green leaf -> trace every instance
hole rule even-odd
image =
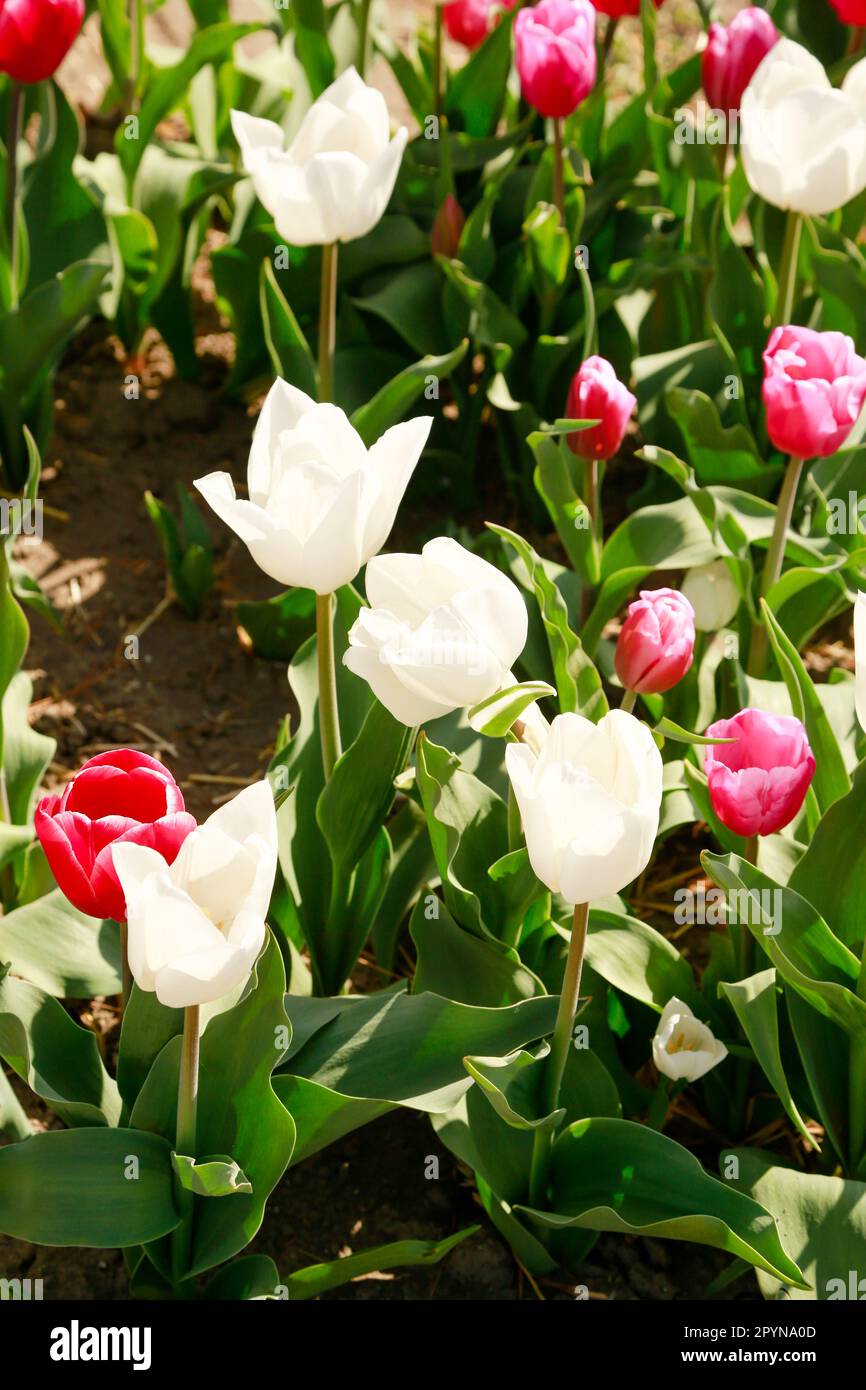
[[[804,854],[791,875],[789,886],[809,900],[821,914],[836,936],[859,954],[866,930],[862,906],[866,892],[866,857],[862,854],[863,841],[862,828],[866,814],[866,761],[856,769],[850,791],[830,806],[810,838]]]
[[[409,410],[428,385],[430,378],[447,379],[466,356],[469,346],[468,337],[449,353],[442,355],[427,355],[417,362],[407,367],[383,386],[370,401],[355,411],[351,417],[353,425],[367,446],[371,447],[387,430],[404,419]]]
[[[237,620],[250,637],[256,655],[268,660],[290,662],[299,648],[315,631],[315,593],[306,589],[292,589],[269,600],[241,602],[236,607]]]
[[[264,335],[274,373],[316,400],[318,396],[318,373],[310,347],[291,306],[285,297],[276,278],[272,261],[266,258],[262,263],[260,278],[260,303]]]
[[[0,959],[10,963],[12,971],[55,997],[89,999],[96,995],[110,995],[120,992],[120,954],[118,926],[110,921],[100,922],[81,913],[70,904],[58,889],[0,918]]]
[[[252,1194],[252,1185],[235,1161],[226,1156],[218,1156],[196,1160],[189,1156],[172,1153],[171,1161],[182,1187],[191,1192],[204,1197],[218,1197],[240,1194]]]
[[[44,1132],[0,1150],[0,1232],[33,1244],[111,1249],[142,1244],[166,1235],[179,1224],[174,1204],[170,1145],[161,1137],[129,1128],[90,1128]]]
[[[316,817],[339,873],[348,873],[361,861],[386,819],[395,795],[394,780],[404,769],[414,741],[414,732],[396,719],[375,699],[358,736],[338,761],[317,803]]]
[[[516,684],[490,696],[469,710],[467,716],[471,727],[477,732],[492,738],[503,738],[529,706],[545,696],[556,696],[556,690],[545,681],[536,681]]]
[[[11,820],[19,825],[30,825],[37,789],[56,748],[56,741],[32,728],[27,717],[33,692],[32,680],[23,672],[19,672],[10,682],[2,699],[2,719],[0,725],[2,763]]]
[[[809,1146],[817,1151],[820,1147],[805,1125],[790,1090],[780,1049],[777,1003],[776,973],[773,968],[736,983],[721,982],[720,988],[731,1004],[758,1061],[789,1117]]]
[[[290,1275],[287,1280],[290,1300],[304,1300],[316,1297],[332,1289],[368,1274],[400,1267],[428,1266],[439,1262],[464,1240],[476,1233],[480,1228],[476,1224],[438,1242],[417,1240],[402,1240],[331,1261],[309,1266]]]
[[[516,950],[499,942],[480,937],[460,927],[440,900],[432,893],[422,894],[412,915],[410,933],[416,946],[417,960],[413,989],[416,994],[431,992],[461,1003],[487,1007],[501,1007],[544,993],[542,983],[521,962]]]
[[[663,717],[655,726],[654,733],[658,734],[675,742],[698,746],[731,743],[737,740],[724,738],[708,738],[682,728],[667,717]]]
[[[239,1257],[218,1271],[208,1283],[203,1294],[203,1299],[225,1301],[244,1301],[280,1297],[281,1281],[276,1265],[270,1257],[257,1254]]]
[[[512,15],[503,14],[495,29],[449,82],[446,97],[446,113],[451,121],[461,122],[469,135],[476,137],[490,136],[495,132],[503,106],[512,59],[511,34]]]
[[[687,1003],[699,1014],[704,1012],[689,965],[672,944],[660,933],[646,923],[626,915],[593,908],[590,914],[586,951],[586,959],[595,971],[616,988],[660,1012],[674,995]]]
[[[601,1118],[578,1121],[562,1133],[554,1144],[551,1171],[553,1213],[521,1209],[537,1224],[554,1230],[574,1227],[687,1240],[721,1249],[797,1287],[806,1287],[798,1268],[783,1247],[773,1216],[762,1205],[707,1174],[690,1151],[649,1127],[623,1120]]]

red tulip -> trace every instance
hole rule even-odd
[[[185,811],[183,794],[169,771],[154,758],[132,749],[118,749],[89,759],[59,795],[45,796],[36,809],[35,828],[59,888],[73,905],[90,916],[126,921],[125,898],[113,865],[112,848],[115,843],[134,843],[156,850],[171,865],[187,835],[197,827],[194,817]]]
[[[569,446],[574,453],[585,460],[608,460],[616,454],[621,446],[629,420],[636,404],[636,398],[617,377],[613,367],[607,360],[599,356],[592,356],[584,362],[572,380],[567,405],[567,418],[573,420],[598,419],[600,424],[568,435]]]
[[[84,0],[0,0],[0,70],[19,82],[30,84],[39,82],[53,76],[81,29],[85,12]]]
[[[731,719],[716,721],[706,731],[708,738],[734,739],[735,742],[706,746],[704,764],[713,808],[723,824],[737,834],[748,837],[771,834],[787,826],[800,811],[814,774],[816,764],[802,722],[793,716],[772,715],[749,707]]]
[[[488,12],[490,8],[490,0],[452,0],[443,6],[443,19],[446,31],[453,40],[471,50],[479,46],[488,35]]]
[[[641,0],[591,0],[597,11],[615,19],[640,15]],[[655,0],[656,7],[659,8],[664,0]]]
[[[839,19],[846,23],[853,25],[866,26],[866,0],[829,0],[833,7]]]
[[[705,93],[712,108],[728,112],[739,110],[742,96],[763,59],[779,40],[780,36],[772,20],[765,10],[749,7],[736,15],[729,25],[710,24],[707,45],[702,54],[702,79]]]
[[[457,256],[461,236],[466,220],[464,212],[452,194],[448,194],[441,204],[434,223],[431,236],[431,249],[433,254],[453,258]]]
[[[616,672],[624,688],[642,694],[664,693],[675,685],[691,667],[695,640],[694,610],[683,594],[675,590],[664,588],[653,591],[641,591],[640,598],[631,604],[618,638],[615,654]]]

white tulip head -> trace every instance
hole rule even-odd
[[[671,1079],[695,1082],[728,1056],[726,1047],[715,1038],[710,1028],[695,1017],[689,1006],[673,996],[664,1008],[652,1045],[654,1062],[659,1072]]]
[[[309,588],[323,596],[352,581],[366,562],[382,547],[391,529],[406,488],[429,436],[433,417],[420,417],[392,427],[368,450],[343,411],[332,404],[318,404],[296,388],[278,379],[269,393],[256,426],[248,467],[249,501],[237,498],[230,474],[218,471],[196,480],[194,484],[220,518],[243,540],[260,569],[282,585]]]
[[[618,893],[648,866],[659,823],[663,772],[661,756],[648,727],[629,713],[614,709],[596,724],[576,713],[566,713],[553,719],[539,755],[523,743],[506,747],[506,765],[520,811],[531,864],[540,881],[575,905]]]
[[[208,1003],[224,995],[247,979],[265,942],[267,913],[277,865],[277,834],[273,795],[267,779],[243,790],[188,836],[171,867],[158,852],[137,844],[118,844],[113,851],[114,864],[127,902],[129,967],[139,988],[154,993],[166,1007],[181,1008]]]

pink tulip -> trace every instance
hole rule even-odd
[[[599,419],[599,424],[583,431],[576,431],[567,437],[573,453],[586,460],[608,460],[616,454],[621,446],[629,420],[636,404],[636,398],[618,378],[611,364],[601,356],[592,356],[583,363],[571,384],[566,410],[568,420]]]
[[[842,447],[859,415],[866,395],[866,361],[857,355],[851,338],[837,331],[819,332],[804,327],[787,326],[774,329],[763,357],[765,368],[763,394],[769,436],[774,446],[783,453],[806,459],[831,455]]]
[[[113,865],[112,846],[119,842],[134,843],[156,850],[171,865],[187,836],[197,827],[194,817],[185,810],[183,795],[168,769],[149,755],[130,749],[119,749],[90,758],[66,786],[61,795],[46,795],[36,809],[35,829],[59,888],[72,904],[87,915],[126,921],[125,897]]]
[[[593,0],[594,7],[597,11],[615,19],[626,17],[639,16],[641,7],[641,0]],[[656,8],[661,6],[664,0],[655,0]]]
[[[765,10],[750,6],[737,14],[728,26],[715,23],[710,25],[707,45],[702,54],[702,80],[707,99],[713,108],[727,112],[735,112],[739,110],[743,93],[766,55],[778,41],[780,36],[773,22]]]
[[[588,0],[542,0],[537,6],[519,10],[514,26],[516,61],[524,98],[546,118],[561,118],[571,115],[592,90],[596,77],[595,12]]]
[[[866,0],[829,0],[840,20],[851,25],[866,26]]]
[[[742,836],[769,835],[787,826],[800,811],[813,776],[816,765],[803,724],[793,716],[772,715],[749,707],[730,719],[716,721],[706,731],[708,737],[736,739],[731,743],[706,746],[704,763],[713,810],[727,828]]]
[[[618,638],[615,655],[615,666],[618,677],[625,689],[641,694],[659,694],[671,689],[686,673],[692,664],[695,639],[694,609],[683,594],[675,590],[664,588],[653,591],[641,591],[640,598],[630,605]]]
[[[453,258],[457,256],[461,236],[466,220],[464,212],[452,194],[448,194],[441,204],[434,223],[431,236],[431,249],[433,254]]]

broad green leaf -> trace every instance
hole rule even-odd
[[[0,959],[10,963],[12,971],[55,997],[89,999],[96,995],[117,994],[120,990],[120,954],[118,926],[110,921],[100,922],[79,912],[67,900],[58,889],[0,918]]]
[[[255,1254],[239,1257],[219,1270],[208,1283],[203,1294],[203,1299],[223,1301],[243,1301],[280,1297],[281,1281],[277,1268],[270,1256]]]
[[[437,1263],[446,1256],[460,1243],[477,1232],[481,1227],[472,1226],[441,1241],[404,1240],[301,1269],[288,1277],[289,1299],[297,1301],[316,1297],[326,1292],[367,1274],[394,1268],[424,1266]]]
[[[464,339],[452,352],[442,355],[428,355],[405,369],[383,386],[372,399],[353,413],[351,422],[369,449],[389,429],[403,420],[416,401],[426,390],[432,379],[437,381],[448,378],[464,359],[469,348],[469,339]]]
[[[25,673],[19,672],[11,681],[2,699],[2,720],[0,726],[2,737],[2,763],[10,814],[13,821],[21,825],[32,824],[32,815],[37,789],[56,748],[55,740],[33,729],[28,720],[28,712],[32,697],[32,681]]]
[[[545,696],[556,696],[556,690],[543,680],[517,684],[495,693],[469,710],[467,717],[472,728],[477,732],[491,738],[503,738],[529,706]]]
[[[276,278],[272,261],[266,258],[262,263],[260,279],[260,301],[264,334],[274,374],[284,379],[314,399],[318,398],[318,373],[310,347],[291,306],[285,297]]]
[[[496,131],[504,100],[512,61],[511,32],[511,15],[503,14],[494,30],[448,83],[446,98],[446,112],[450,120],[460,120],[468,134],[474,137],[488,137]]]
[[[298,1076],[285,1073],[274,1076],[273,1083],[277,1096],[291,1115],[296,1127],[296,1141],[291,1160],[292,1167],[339,1140],[347,1134],[396,1108],[395,1103],[345,1096],[328,1087]]]
[[[172,1165],[184,1189],[203,1197],[221,1197],[231,1195],[252,1193],[252,1186],[236,1162],[229,1157],[217,1156],[196,1160],[186,1155],[172,1153]]]
[[[777,1003],[776,971],[770,968],[740,982],[722,982],[720,988],[731,1004],[758,1061],[789,1117],[809,1146],[817,1151],[820,1147],[805,1125],[790,1090],[780,1049]]]
[[[413,988],[415,994],[431,992],[461,1003],[487,1007],[501,1007],[544,993],[542,983],[522,963],[516,950],[499,942],[478,936],[460,927],[438,897],[428,892],[419,898],[410,923],[410,932],[416,947],[417,962]]]
[[[623,914],[593,909],[590,914],[586,951],[586,959],[595,971],[616,988],[661,1012],[672,996],[678,997],[699,1012],[703,1011],[689,965],[670,942],[647,923]]]
[[[839,939],[859,953],[866,933],[863,904],[866,893],[866,859],[862,853],[863,843],[862,827],[866,810],[866,761],[856,769],[850,791],[832,804],[822,817],[790,879],[790,887],[812,903]]]
[[[316,807],[317,820],[339,872],[346,873],[354,869],[369,848],[386,819],[395,795],[394,781],[404,769],[412,748],[415,731],[396,720],[375,698],[359,734],[340,758],[322,792]]]

